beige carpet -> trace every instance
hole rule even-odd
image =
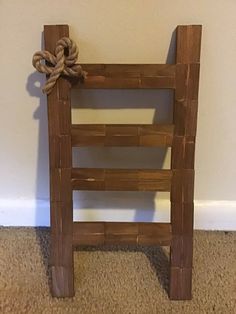
[[[205,232],[195,231],[193,288],[193,301],[170,301],[165,290],[168,284],[168,251],[160,248],[119,247],[81,248],[74,254],[75,260],[75,282],[76,296],[71,299],[53,299],[50,295],[48,284],[48,276],[49,230],[45,228],[36,229],[30,228],[0,228],[0,313],[54,313],[58,314],[62,313],[105,314],[117,313],[121,314],[136,313],[140,314],[169,313],[220,313],[231,314],[236,313],[236,233],[212,232]]]

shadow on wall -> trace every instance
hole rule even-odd
[[[45,83],[45,76],[40,73],[36,71],[29,75],[26,87],[28,92],[31,97],[35,97],[39,99],[39,105],[34,112],[33,119],[38,121],[39,130],[38,131],[38,145],[36,177],[36,188],[35,195],[36,203],[35,226],[43,226],[48,225],[49,221],[49,209],[48,205],[49,195],[49,172],[48,149],[48,134],[47,111],[47,100],[46,96],[42,92],[42,88]],[[41,35],[41,49],[44,50],[43,32]]]
[[[117,109],[121,110],[127,108],[132,109],[151,108],[155,108],[155,114],[153,118],[153,123],[167,123],[172,121],[172,105],[173,95],[171,91],[161,90],[88,90],[72,91],[72,108],[74,115],[78,111],[84,108],[90,108],[95,110],[106,109],[112,110]],[[151,168],[162,168],[166,155],[166,150],[157,148],[80,148],[73,151],[73,165],[82,167]],[[31,97],[37,97],[39,100],[39,107],[35,110],[33,118],[39,121],[39,127],[36,196],[37,203],[35,222],[36,226],[45,225],[49,216],[47,207],[47,212],[41,208],[48,204],[49,194],[49,181],[48,148],[47,111],[46,97],[41,90],[45,82],[45,76],[37,72],[33,72],[28,78],[27,85],[27,91]],[[152,221],[154,216],[155,208],[155,201],[159,197],[156,193],[146,192],[142,193],[138,192],[83,192],[74,192],[74,208],[84,208],[97,209],[101,208],[108,211],[111,209],[136,209],[133,221]],[[175,31],[172,36],[167,58],[165,63],[174,63],[175,59]],[[89,212],[82,217],[86,220],[95,218],[90,216]],[[40,40],[42,41],[41,49],[44,49],[43,38],[43,32]],[[141,121],[131,121],[134,123],[145,123]]]
[[[127,114],[124,110],[128,108],[130,117],[125,117],[125,122],[136,123],[146,123],[147,119],[142,113],[135,120],[135,109],[155,109],[152,123],[172,122],[172,93],[168,91],[150,90],[122,90],[77,90],[72,92],[72,110],[75,122],[81,111],[87,107],[97,112],[109,109],[109,113],[112,117],[112,122],[122,123],[122,116],[116,117],[118,110]],[[95,148],[75,148],[73,151],[73,166],[85,168],[91,167],[100,168],[133,168],[140,169],[144,168],[153,169],[163,169],[167,151],[165,148],[125,147],[97,147]],[[126,209],[131,209],[126,213],[122,214],[123,219],[139,221],[151,221],[154,219],[155,207],[155,202],[159,197],[163,197],[164,193],[143,192],[79,192],[74,192],[74,208],[101,208],[108,211],[112,208],[115,220],[115,210]],[[89,212],[82,215],[76,209],[76,219],[102,219],[100,214],[95,216],[93,211],[93,217],[89,217]],[[109,116],[104,118],[98,113],[102,119],[94,118],[101,123],[111,123]],[[106,218],[112,219],[112,217],[107,211]],[[135,208],[135,216],[131,213]]]

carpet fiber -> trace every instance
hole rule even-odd
[[[70,299],[55,299],[50,296],[49,285],[50,281],[48,267],[49,243],[50,243],[49,232],[48,228],[0,228],[0,313],[33,313],[56,313],[109,314],[114,313],[121,314],[132,313],[143,314],[166,313],[219,313],[232,314],[236,313],[236,232],[210,232],[196,231],[194,237],[193,301],[169,301],[166,291],[168,284],[168,248],[149,247],[101,247],[97,248],[81,247],[74,253],[75,269],[75,297]]]

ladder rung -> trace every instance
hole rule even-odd
[[[173,133],[174,125],[154,124],[154,125],[120,124],[114,125],[116,124],[99,124],[95,125],[91,124],[83,124],[79,125],[72,125],[71,133],[72,135],[72,147],[89,146],[144,146],[148,147],[161,146],[172,146]]]
[[[167,64],[81,64],[83,69],[88,72],[87,78],[83,84],[77,80],[72,80],[72,87],[77,88],[86,88],[91,89],[95,88],[114,89],[124,88],[131,89],[137,89],[141,88],[145,89],[154,88],[158,88],[175,89],[175,65]]]
[[[171,242],[171,223],[157,223],[115,222],[73,222],[73,245],[93,245],[114,244],[118,244],[161,245],[168,246]]]
[[[172,170],[141,169],[113,169],[91,168],[72,168],[72,175],[71,179],[72,183],[72,188],[75,190],[92,190],[115,191],[170,191],[172,174]]]

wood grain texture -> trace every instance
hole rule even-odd
[[[175,86],[175,65],[155,64],[81,64],[84,70],[88,72],[88,75],[86,79],[83,83],[75,79],[71,79],[72,87],[75,88],[83,88],[94,89],[98,88],[113,89],[137,89],[141,88],[145,89],[160,88],[173,89]]]
[[[73,242],[74,246],[79,245],[97,245],[112,244],[155,245],[170,245],[171,239],[171,225],[168,223],[150,223],[108,222],[74,222],[73,229]]]
[[[71,181],[73,190],[92,190],[115,191],[170,191],[172,174],[171,170],[157,170],[153,169],[149,170],[133,169],[107,169],[95,168],[97,169],[89,168],[72,168],[72,175]]]
[[[47,96],[48,106],[48,119],[50,174],[51,252],[52,294],[58,297],[74,296],[73,263],[73,246],[80,245],[125,244],[158,245],[171,245],[170,268],[170,280],[169,295],[171,299],[180,300],[191,299],[193,242],[194,184],[194,161],[198,99],[200,60],[201,25],[177,26],[177,47],[176,64],[171,65],[149,64],[83,64],[83,69],[88,72],[88,78],[83,82],[62,76],[57,82],[51,94]],[[175,99],[173,119],[173,125],[107,125],[71,125],[71,111],[70,96],[71,84],[75,88],[133,88],[137,89],[168,88],[175,90]],[[84,190],[127,191],[171,191],[171,223],[146,223],[82,222],[73,223],[72,196],[72,189]],[[137,169],[102,169],[72,168],[72,146],[142,146],[150,147],[159,146],[172,147],[171,160],[171,170]],[[45,49],[53,53],[57,41],[62,37],[69,36],[69,29],[67,25],[49,25],[44,27]]]
[[[176,267],[172,266],[170,270],[170,281],[171,279],[170,286],[170,298],[173,300],[190,300],[192,297],[192,268],[185,268]]]
[[[172,235],[170,265],[170,287],[169,294],[171,299],[182,300],[191,299],[193,242],[193,218],[194,206],[193,202],[194,196],[194,159],[197,118],[198,94],[199,82],[201,31],[201,26],[179,26],[177,29],[177,44],[176,67],[176,83],[174,113],[174,132],[172,146],[171,168],[173,172],[171,192],[171,215]]]
[[[49,148],[50,182],[50,205],[51,227],[51,260],[52,286],[52,295],[59,297],[74,296],[73,270],[73,257],[72,234],[73,215],[72,202],[71,175],[72,158],[71,137],[70,131],[71,125],[70,87],[70,82],[61,77],[57,82],[51,93],[47,96],[48,112]],[[54,54],[56,43],[60,38],[69,36],[69,27],[66,25],[45,25],[44,29],[45,49]]]
[[[174,125],[166,125],[162,124],[158,125],[154,125],[120,124],[114,125],[116,124],[82,124],[78,125],[73,124],[71,129],[72,141],[72,147],[91,146],[135,146],[152,147],[161,146],[168,147],[172,145],[172,142]]]

